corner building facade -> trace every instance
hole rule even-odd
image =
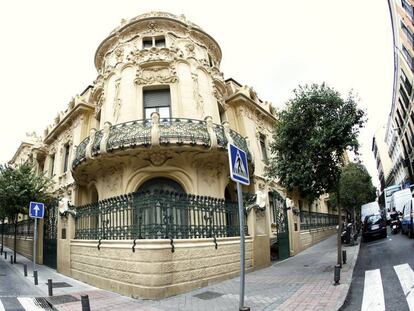
[[[229,178],[227,144],[232,143],[248,152],[251,185],[243,188],[246,226],[246,267],[248,271],[268,266],[273,258],[283,259],[334,233],[336,217],[327,213],[326,198],[309,207],[296,195],[291,195],[290,205],[286,206],[286,192],[274,181],[265,178],[265,169],[275,116],[271,103],[261,101],[254,90],[231,79],[225,80],[220,68],[221,50],[216,41],[198,26],[179,16],[161,12],[151,12],[123,22],[98,47],[95,58],[98,75],[93,84],[70,102],[66,111],[59,114],[45,132],[42,142],[32,148],[32,158],[39,170],[54,178],[56,195],[60,198],[59,206],[50,208],[50,214],[57,220],[55,234],[58,271],[96,286],[135,297],[156,298],[177,294],[237,275],[239,271],[239,224],[235,184]],[[53,244],[46,238],[43,243],[43,251]],[[54,252],[43,252],[43,261]]]

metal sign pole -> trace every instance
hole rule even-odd
[[[36,271],[36,258],[37,242],[37,218],[35,218],[34,236],[33,249],[33,272],[35,275],[34,271]]]
[[[245,281],[245,247],[244,224],[244,211],[241,184],[237,181],[237,188],[238,204],[239,212],[240,234],[240,282],[239,305],[239,310],[244,310],[244,303]]]

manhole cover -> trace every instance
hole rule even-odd
[[[199,294],[194,295],[194,297],[205,300],[209,300],[217,298],[223,295],[222,293],[215,292],[211,291],[207,291]]]
[[[73,286],[65,282],[53,282],[52,285],[53,288],[58,288],[71,287]],[[46,285],[49,283],[45,283]]]
[[[40,298],[35,298],[34,300],[34,304],[37,306],[41,307],[43,311],[44,310],[53,310],[46,299],[42,297],[38,297]]]
[[[63,304],[66,303],[79,301],[79,299],[71,295],[62,295],[58,296],[54,296],[45,298],[53,305]]]

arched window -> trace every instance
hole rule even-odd
[[[148,180],[141,185],[138,189],[139,192],[144,192],[148,191],[152,192],[155,190],[160,191],[164,191],[184,193],[185,192],[181,185],[177,182],[176,181],[169,178],[161,177],[158,177]]]
[[[138,207],[136,211],[134,219],[137,226],[138,234],[139,238],[187,238],[188,233],[187,229],[189,214],[189,207],[185,204],[181,204],[186,201],[182,199],[182,195],[185,195],[185,191],[179,183],[171,179],[164,177],[157,177],[146,181],[138,188],[139,200],[137,200]]]

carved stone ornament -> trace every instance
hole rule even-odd
[[[150,154],[149,155],[147,158],[143,158],[148,161],[153,165],[156,166],[160,166],[164,164],[167,160],[173,158],[168,156],[164,153],[159,152],[155,152]]]
[[[171,65],[167,67],[164,66],[152,68],[148,68],[142,69],[138,67],[136,74],[135,83],[138,85],[148,85],[160,83],[160,84],[173,83],[178,82],[178,77],[174,66]]]
[[[115,54],[116,62],[119,63],[123,61],[124,51],[125,50],[121,47],[120,47],[116,49],[114,53]]]
[[[163,48],[153,47],[150,49],[145,49],[132,51],[129,57],[133,63],[137,65],[149,63],[158,63],[163,62],[170,63],[179,58],[183,58],[183,53],[180,49],[176,48],[172,49],[173,48]]]

